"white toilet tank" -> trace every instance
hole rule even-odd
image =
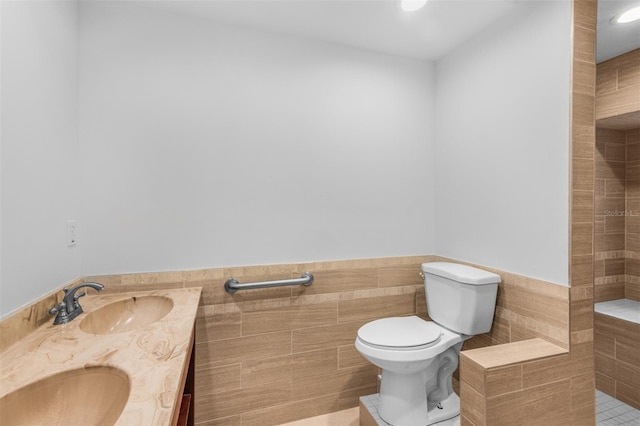
[[[432,262],[422,264],[422,269],[424,276],[426,299],[429,317],[435,322],[455,332],[467,335],[475,335],[490,332],[494,314],[498,284],[502,280],[499,275],[476,268],[464,265],[446,262]]]

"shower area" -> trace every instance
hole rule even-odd
[[[594,324],[596,380],[597,389],[636,408],[640,408],[640,89],[640,48],[597,64],[596,105],[596,131],[594,209],[595,241]]]

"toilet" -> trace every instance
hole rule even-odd
[[[359,329],[355,343],[356,349],[370,362],[382,369],[378,413],[383,420],[394,426],[426,426],[458,416],[460,411],[460,402],[452,387],[452,375],[458,365],[459,355],[463,342],[475,335],[490,331],[493,319],[498,284],[501,280],[500,276],[474,267],[446,262],[422,263],[428,314],[432,321],[426,321],[416,316],[383,318],[367,323]]]

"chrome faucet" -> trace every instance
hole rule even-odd
[[[49,315],[57,314],[54,320],[54,325],[65,324],[71,321],[83,312],[83,310],[79,303],[78,299],[86,295],[86,292],[76,293],[80,288],[87,287],[91,287],[97,291],[101,291],[105,288],[103,284],[92,282],[84,282],[86,283],[81,283],[71,289],[65,288],[63,290],[65,294],[62,302],[49,310]]]

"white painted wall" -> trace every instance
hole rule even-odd
[[[236,28],[160,12],[122,2],[87,2],[81,4],[80,41],[80,134],[83,163],[83,271],[86,275],[323,260],[426,254],[434,252],[433,161],[434,127],[434,72],[432,64],[308,40]]]
[[[1,141],[1,229],[0,316],[3,316],[81,275],[80,260],[80,247],[68,248],[66,241],[66,220],[79,219],[80,207],[79,180],[80,162],[77,134],[77,1],[1,1],[1,98],[2,108]]]
[[[440,255],[493,267],[568,286],[569,166],[570,22],[570,2],[535,2],[529,13],[516,22],[491,29],[437,63],[436,224],[436,250]]]
[[[567,284],[568,228],[568,123],[570,27],[569,2],[536,2],[527,16],[510,26],[494,27],[436,65],[306,40],[200,22],[186,17],[162,15],[124,2],[82,2],[80,12],[79,55],[75,2],[2,2],[2,159],[0,316],[8,313],[80,275],[435,253],[560,283]],[[80,240],[78,248],[66,248],[65,221],[79,218]],[[80,145],[76,133],[79,92]]]

